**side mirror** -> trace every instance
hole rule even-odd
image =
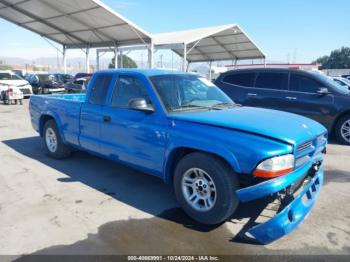
[[[146,103],[148,102],[143,98],[136,98],[129,101],[128,106],[131,109],[141,111],[150,112],[154,112],[154,107],[151,105]]]
[[[330,93],[328,89],[329,88],[321,87],[323,88],[319,88],[317,92],[317,94],[321,95],[325,95],[330,94]]]

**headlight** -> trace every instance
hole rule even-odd
[[[254,171],[253,173],[255,177],[271,178],[281,176],[291,172],[294,168],[294,161],[295,163],[294,155],[290,154],[286,155],[284,155],[267,159],[260,163]]]

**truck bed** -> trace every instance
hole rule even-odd
[[[84,102],[86,98],[86,94],[58,94],[54,95],[50,95],[44,96],[43,97],[55,99],[66,100],[78,102]]]
[[[58,94],[55,95],[32,96],[30,101],[31,113],[31,119],[34,129],[38,131],[42,136],[42,130],[40,130],[40,123],[43,117],[52,117],[56,120],[59,130],[61,130],[62,138],[67,142],[75,145],[79,145],[80,123],[80,116],[81,106],[83,102],[85,102],[86,94]]]

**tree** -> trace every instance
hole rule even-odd
[[[314,63],[318,63],[321,64],[320,70],[321,69],[350,69],[350,47],[342,47],[342,48],[332,51],[330,55],[328,56],[323,56],[317,59]]]
[[[123,68],[136,68],[138,67],[135,61],[128,56],[127,55],[123,55],[122,57],[123,61]],[[109,68],[115,68],[115,57],[114,57],[109,65]]]

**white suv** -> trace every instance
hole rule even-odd
[[[6,90],[10,87],[14,89],[17,88],[23,93],[24,97],[28,97],[32,95],[33,94],[32,87],[29,83],[29,82],[21,78],[21,77],[10,71],[0,71],[0,88],[1,90],[6,89]]]

